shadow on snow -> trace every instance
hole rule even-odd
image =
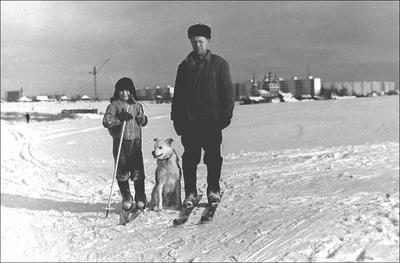
[[[87,203],[82,203],[67,201],[58,201],[46,199],[41,199],[3,193],[1,195],[1,206],[12,208],[23,208],[31,210],[38,210],[47,211],[54,210],[60,212],[82,213],[91,212],[105,212],[104,208],[108,205],[104,203],[93,203],[95,204]],[[116,204],[112,204],[111,207],[115,208],[109,212],[113,213],[119,213],[120,205]]]

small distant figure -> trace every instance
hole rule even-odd
[[[26,115],[25,113],[26,123],[29,123],[30,121],[30,115],[27,111]]]

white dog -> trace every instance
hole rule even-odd
[[[171,146],[173,139],[169,138],[162,142],[157,137],[154,141],[154,149],[152,152],[153,157],[157,160],[157,167],[155,173],[155,185],[152,192],[152,198],[150,204],[156,210],[161,210],[164,208],[180,209],[182,205],[181,198],[181,181],[182,171],[179,163],[179,159],[175,150]]]

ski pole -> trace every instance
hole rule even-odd
[[[123,139],[125,127],[126,125],[126,121],[124,121],[123,124],[120,141],[118,151],[116,160],[114,168],[114,170],[111,187],[109,196],[108,200],[108,204],[107,204],[105,217],[107,218],[108,216],[109,210],[111,210],[110,205],[111,198],[114,181],[115,179],[118,166],[119,159],[122,146]]]

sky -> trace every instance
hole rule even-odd
[[[280,77],[289,78],[294,76],[307,77],[307,66],[312,76],[321,78],[321,82],[340,81],[395,81],[398,89],[399,79],[399,1],[287,1],[140,1],[1,1],[1,94],[4,98],[6,91],[23,89],[23,95],[29,96],[42,95],[94,95],[93,67],[103,66],[97,75],[97,96],[105,99],[112,96],[115,83],[121,77],[131,77],[137,88],[170,85],[174,85],[177,67],[192,49],[187,36],[188,26],[201,22],[211,27],[210,51],[226,59],[229,64],[233,83],[247,81],[254,73],[260,82],[269,70]]]

